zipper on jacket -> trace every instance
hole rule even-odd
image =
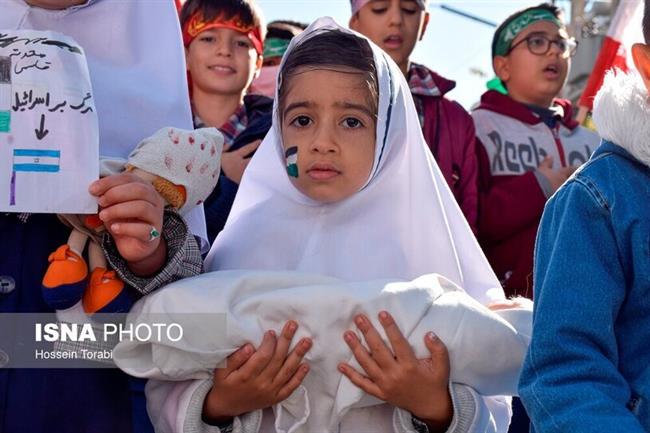
[[[559,132],[560,123],[558,122],[554,128],[550,128],[557,148],[560,159],[560,162],[562,167],[566,167],[567,165],[562,143],[560,139]]]

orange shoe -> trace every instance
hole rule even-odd
[[[125,286],[124,282],[116,275],[115,271],[108,271],[104,268],[98,267],[93,270],[91,274],[88,286],[83,296],[83,304],[85,312],[90,315],[98,312],[105,313],[115,313],[128,312],[132,303]]]
[[[51,307],[58,310],[70,308],[80,300],[86,285],[86,281],[88,270],[85,260],[70,249],[69,245],[66,244],[61,246],[49,256],[48,260],[50,264],[42,281],[42,292],[44,300]]]

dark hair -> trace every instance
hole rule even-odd
[[[261,10],[254,0],[187,0],[183,5],[180,14],[181,29],[183,28],[188,20],[199,10],[203,13],[204,19],[209,21],[222,16],[226,21],[235,18],[239,18],[245,25],[260,28],[263,40],[266,34],[266,28]]]
[[[650,1],[646,0],[643,7],[643,38],[646,44],[650,44]]]
[[[294,21],[286,20],[277,20],[267,24],[267,38],[274,38],[286,40],[290,40],[299,34],[307,28],[306,24]]]
[[[373,52],[369,44],[366,40],[352,34],[336,30],[326,30],[319,34],[311,37],[292,50],[286,59],[281,72],[281,84],[278,94],[278,106],[281,114],[283,111],[289,82],[293,76],[300,72],[299,70],[305,67],[321,67],[334,69],[345,68],[353,69],[365,75],[365,80],[371,96],[370,102],[374,112],[377,113],[379,89],[376,66],[374,61]]]
[[[502,32],[509,24],[520,16],[532,10],[537,9],[542,9],[546,10],[550,12],[557,18],[562,21],[563,14],[561,9],[554,5],[549,3],[543,3],[536,6],[529,7],[518,11],[514,13],[507,18],[499,25],[494,34],[491,46],[492,59],[496,56],[496,46]]]

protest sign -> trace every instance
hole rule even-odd
[[[0,30],[0,212],[60,213],[93,213],[97,211],[96,202],[88,192],[88,186],[99,176],[98,123],[88,68],[83,48],[69,37],[53,32],[14,30]]]

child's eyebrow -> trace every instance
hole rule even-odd
[[[532,32],[525,37],[536,36],[558,37],[557,36],[563,37],[559,31],[555,33],[543,31],[534,31],[536,32]]]
[[[338,108],[348,109],[352,109],[360,111],[372,118],[374,118],[375,114],[369,110],[367,106],[344,101],[345,102],[337,102],[333,105]]]
[[[313,102],[309,101],[299,101],[289,104],[284,110],[285,114],[295,109],[302,108],[311,108],[315,105]]]
[[[389,0],[370,0],[371,5],[373,3],[385,2],[384,3],[389,2]],[[416,3],[416,0],[400,0],[400,3]]]

